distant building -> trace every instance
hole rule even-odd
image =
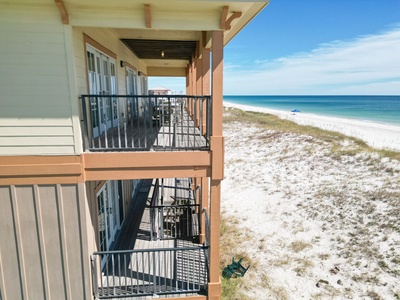
[[[149,89],[148,91],[149,95],[168,95],[172,94],[172,91],[166,88],[162,87],[155,87],[157,88]]]

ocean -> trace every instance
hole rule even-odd
[[[224,101],[245,105],[279,110],[290,111],[297,109],[304,113],[351,119],[400,126],[400,96],[224,96]]]

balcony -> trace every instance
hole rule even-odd
[[[207,291],[209,268],[208,262],[209,252],[209,232],[206,233],[206,241],[203,245],[198,243],[200,210],[194,194],[190,187],[190,179],[174,178],[175,179],[149,180],[143,180],[140,188],[140,192],[136,198],[122,229],[113,251],[101,251],[93,253],[92,257],[93,271],[93,292],[96,299],[123,298],[147,299],[146,297],[170,296],[174,297],[185,296],[206,295]],[[208,218],[206,218],[206,227],[208,231]],[[207,212],[203,212],[207,216]]]
[[[209,150],[209,140],[211,133],[211,96],[191,96],[173,95],[151,96],[125,95],[82,95],[83,133],[85,150],[93,152],[98,151],[106,152],[113,151],[176,151],[199,150]]]

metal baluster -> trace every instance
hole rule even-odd
[[[104,290],[103,281],[103,275],[101,269],[102,255],[99,255],[100,259],[100,271],[99,269],[100,273],[99,271],[100,278],[101,290],[101,294],[103,294],[103,288]]]
[[[114,123],[114,110],[113,108],[114,102],[112,97],[109,98],[110,104],[111,114],[110,118],[111,116],[111,136],[112,148],[114,148],[115,147],[114,142],[114,126],[115,128]],[[119,131],[119,127],[118,125],[118,129]]]
[[[118,145],[120,149],[121,147],[121,129],[119,115],[118,117],[119,107],[120,99],[123,99],[121,98],[116,98],[115,101],[116,99],[116,104],[114,104],[118,107],[116,108],[117,112],[117,123],[118,140]],[[125,114],[124,112],[124,116],[125,118]]]
[[[125,98],[123,109],[124,109],[123,118],[124,133],[125,147],[128,148],[127,137],[127,126],[126,121],[128,109],[127,110],[128,104],[128,98]]]
[[[137,119],[138,135],[138,145],[140,149],[141,146],[141,131],[140,124],[139,119],[140,121],[139,105],[139,99],[140,98],[136,97],[137,103],[136,102],[137,108]]]
[[[116,291],[115,282],[115,269],[114,254],[111,254],[112,266],[112,276],[113,282],[112,280],[113,284],[113,294],[114,296]]]
[[[160,111],[159,108],[159,104],[158,97],[155,97],[155,105],[152,109],[151,115],[152,119],[151,125],[153,130],[153,114],[155,114],[155,130],[154,145],[159,146],[159,141],[158,132],[160,126],[161,128],[160,114],[159,116]]]
[[[127,271],[127,262],[126,258],[128,254],[124,254],[123,258],[124,260],[123,266],[123,270],[124,274],[123,274],[125,281],[125,294],[129,293],[128,292],[128,288]]]
[[[189,147],[190,143],[190,121],[191,117],[189,113],[191,112],[189,111],[188,110],[187,121],[187,145],[185,146]],[[191,97],[190,102],[192,102],[192,98]]]
[[[97,108],[98,116],[98,121],[97,125],[98,129],[98,134],[99,148],[103,147],[102,146],[101,141],[101,110],[100,101],[101,101],[100,97],[96,97]]]
[[[148,147],[147,142],[147,132],[148,112],[150,104],[148,103],[150,102],[148,98],[147,105],[144,106],[144,113],[145,121],[144,125],[145,137],[145,145],[143,145],[147,148]]]
[[[132,146],[130,147],[135,148],[135,144],[134,139],[135,139],[134,130],[134,117],[136,117],[138,120],[138,116],[135,116],[135,112],[137,112],[138,115],[137,104],[137,99],[135,98],[131,98],[131,102],[130,104],[131,108],[130,113],[130,125],[131,131],[130,131],[132,139],[131,144]]]
[[[120,294],[122,291],[122,287],[121,283],[122,279],[121,274],[121,270],[120,255],[122,254],[118,254],[118,271],[119,287]]]
[[[169,145],[167,146],[171,147],[172,146],[171,137],[172,139],[171,132],[171,98],[169,97],[167,98],[168,102],[168,116],[167,116],[169,120],[168,119],[169,130],[168,135]]]
[[[195,133],[196,129],[196,124],[198,117],[198,109],[197,105],[198,101],[197,101],[198,99],[196,97],[193,99],[194,103],[194,117],[192,121],[193,123],[192,134],[193,132],[192,145],[194,148],[196,144],[196,137]]]
[[[139,269],[138,258],[138,253],[134,253],[137,255],[135,255],[136,257],[136,277],[135,275],[137,286],[137,292],[139,295],[139,272],[138,274]]]

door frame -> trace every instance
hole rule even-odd
[[[103,52],[88,42],[86,42],[86,53],[87,73],[89,94],[106,95],[117,95],[117,71],[116,58],[113,57]],[[90,99],[90,112],[92,119],[93,133],[93,137],[96,138],[104,132],[114,127],[118,126],[120,116],[117,98],[103,97]],[[89,59],[90,53],[94,59],[94,64]]]
[[[99,247],[100,251],[108,251],[113,243],[117,232],[120,228],[120,215],[119,211],[120,209],[119,204],[118,181],[114,180],[105,182],[95,195],[97,202],[98,227],[99,241]],[[105,232],[102,234],[101,232]]]

